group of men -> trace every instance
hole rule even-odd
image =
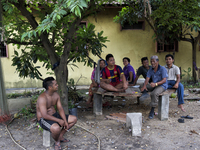
[[[152,119],[154,116],[154,110],[158,103],[158,98],[159,94],[169,88],[173,88],[177,89],[178,97],[178,107],[183,111],[185,111],[183,107],[184,101],[183,97],[184,93],[184,88],[180,81],[180,71],[178,67],[172,63],[175,61],[173,55],[169,54],[165,56],[166,64],[167,65],[163,66],[159,65],[159,61],[158,56],[155,55],[150,58],[151,66],[149,64],[147,57],[141,58],[142,66],[138,68],[137,74],[133,84],[134,85],[136,84],[139,77],[141,74],[145,78],[145,82],[141,88],[142,95],[139,99],[142,101],[151,96],[151,110],[149,114],[149,118]],[[43,87],[47,90],[41,94],[38,99],[36,104],[37,112],[37,118],[39,123],[42,128],[51,132],[53,137],[55,141],[54,147],[56,150],[61,149],[60,142],[66,142],[70,141],[63,137],[64,133],[68,130],[77,122],[77,118],[72,115],[65,115],[64,111],[61,104],[60,97],[57,92],[58,88],[58,85],[56,81],[53,77],[47,77],[43,82]],[[108,91],[120,92],[124,92],[128,87],[128,83],[125,78],[124,74],[121,67],[115,64],[115,60],[112,54],[108,54],[106,57],[107,67],[102,67],[100,79],[100,87]],[[58,112],[57,112],[54,107],[56,104]],[[148,91],[151,91],[151,95],[148,94]]]
[[[141,88],[142,96],[139,98],[142,102],[150,96],[147,92],[151,92],[151,101],[150,106],[151,104],[151,110],[149,114],[149,118],[152,119],[154,116],[154,110],[158,103],[159,94],[163,93],[166,89],[170,89],[173,88],[177,89],[178,97],[178,107],[183,111],[185,111],[183,107],[184,101],[183,97],[184,95],[184,88],[182,84],[180,82],[180,68],[173,64],[174,63],[174,59],[173,55],[169,54],[165,56],[166,64],[167,65],[163,66],[159,65],[159,60],[158,56],[155,55],[151,57],[151,66],[149,66],[148,58],[144,56],[141,60],[142,62],[142,66],[138,68],[137,74],[133,84],[134,85],[136,84],[139,77],[141,74],[145,78],[145,82]],[[117,65],[115,65],[115,61],[113,55],[109,53],[106,57],[106,60],[108,65],[104,68],[102,69],[101,74],[101,78],[100,87],[108,91],[120,92],[124,92],[128,87],[128,82],[126,81],[121,67]]]

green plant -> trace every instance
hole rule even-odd
[[[77,80],[76,85],[74,79],[72,78],[68,80],[68,85],[67,83],[68,91],[68,108],[70,109],[75,107],[75,103],[77,103],[81,96],[81,93],[77,91],[76,86],[78,82],[81,78],[83,78],[81,74],[81,77]]]
[[[187,80],[188,82],[193,81],[194,81],[194,79],[191,74],[191,70],[192,71],[190,67],[189,66],[187,71],[185,70],[182,71],[187,74],[182,74],[182,76],[188,75],[187,76]]]
[[[39,131],[43,132],[43,128],[41,127],[39,123],[37,123],[36,126],[37,126]]]
[[[25,120],[31,118],[35,116],[35,113],[33,113],[33,110],[29,107],[27,105],[21,109],[18,114],[25,118]]]

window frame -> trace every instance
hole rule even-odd
[[[158,50],[158,43],[160,42],[156,41],[155,44],[155,51],[156,53],[167,52],[178,52],[179,50],[179,42],[178,41],[174,41],[174,49],[173,50],[169,50],[169,47],[168,49],[169,45],[162,44],[160,45],[163,45],[163,49],[162,50]],[[166,51],[165,49],[166,46]]]
[[[138,22],[142,22],[143,24],[142,25],[142,29],[123,29],[122,25],[120,23],[120,31],[125,30],[145,30],[145,21],[143,20],[138,20]]]

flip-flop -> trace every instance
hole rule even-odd
[[[70,142],[70,140],[67,140],[65,137],[64,140],[60,140],[61,144],[63,141],[63,143]]]
[[[62,147],[58,145],[54,143],[54,149],[55,150],[57,150],[55,147],[58,147],[59,150],[63,149],[61,148]]]
[[[181,116],[181,118],[192,119],[194,118],[188,115],[186,116]]]
[[[184,123],[184,119],[178,119],[179,124],[180,123]]]

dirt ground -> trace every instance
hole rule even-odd
[[[170,104],[169,119],[165,121],[160,121],[156,115],[152,120],[148,119],[148,114],[150,110],[149,104],[150,100],[145,101],[145,103],[140,105],[136,105],[136,99],[123,99],[111,98],[104,98],[104,102],[108,101],[113,106],[110,108],[103,108],[103,116],[94,116],[92,109],[88,109],[82,108],[78,109],[78,120],[77,124],[87,129],[99,137],[100,141],[100,150],[113,150],[117,149],[122,150],[191,150],[200,150],[200,129],[199,122],[200,124],[200,115],[199,111],[200,107],[200,101],[185,101],[184,107],[187,112],[182,112],[177,106],[178,101],[177,98],[170,98]],[[28,150],[53,150],[53,147],[44,148],[42,144],[42,132],[35,127],[30,129],[30,121],[26,121],[22,118],[18,119],[15,119],[8,127],[16,142],[18,143]],[[76,126],[74,126],[70,131],[66,133],[65,137],[71,140],[70,142],[61,145],[64,150],[98,150],[98,140],[94,135]],[[116,120],[109,120],[104,116],[119,112],[142,112],[143,119],[142,130],[142,137],[132,137],[131,134],[130,129],[126,128],[125,124]],[[16,145],[11,139],[4,125],[0,123],[0,150],[20,150],[21,148]],[[177,120],[182,116],[186,116],[187,114],[195,118],[191,119],[185,119],[185,123],[179,123]],[[189,93],[188,97],[200,97],[200,94],[190,93],[185,89],[185,94]],[[191,130],[197,131],[192,134]],[[81,106],[83,106],[85,102],[82,102]]]

